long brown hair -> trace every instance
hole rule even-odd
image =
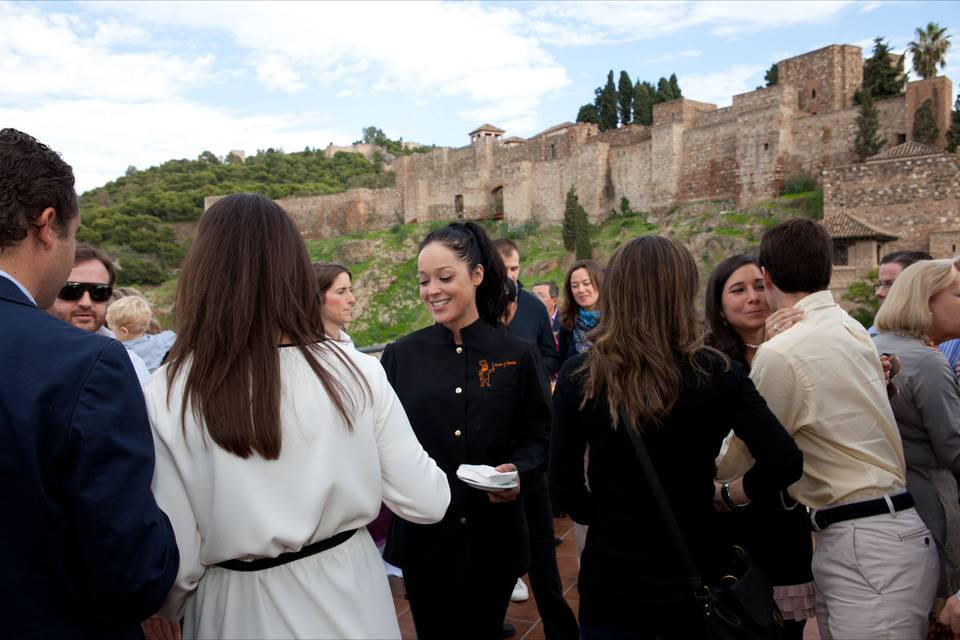
[[[580,306],[575,300],[572,292],[571,281],[573,273],[580,269],[584,269],[588,272],[592,285],[596,289],[600,302],[604,297],[603,288],[604,270],[596,261],[589,259],[582,259],[574,262],[567,271],[564,281],[563,290],[564,296],[561,302],[559,314],[560,324],[568,330],[573,331]]]
[[[707,373],[696,356],[706,349],[725,359],[719,352],[704,346],[695,300],[698,288],[698,269],[690,252],[676,241],[660,236],[644,236],[627,241],[616,250],[606,269],[604,294],[600,299],[600,322],[591,335],[593,346],[580,370],[584,376],[584,406],[605,392],[614,428],[619,424],[618,408],[623,406],[632,425],[637,426],[645,422],[660,425],[673,407],[681,392],[681,362],[686,359],[699,377]]]
[[[317,285],[305,245],[293,221],[280,206],[260,194],[235,194],[217,201],[201,218],[195,239],[185,259],[173,305],[177,339],[169,355],[168,382],[171,387],[178,374],[185,374],[184,401],[180,416],[185,428],[187,404],[191,405],[194,416],[218,446],[244,459],[256,452],[267,459],[278,459],[281,450],[279,341],[282,336],[303,354],[342,418],[352,428],[352,413],[370,398],[370,387],[357,368],[338,350],[326,344]],[[342,381],[328,371],[320,360],[335,357],[345,364],[350,378]]]

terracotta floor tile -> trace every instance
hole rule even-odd
[[[394,576],[388,576],[388,580],[391,590],[392,595],[394,599],[405,599],[405,594],[402,577]]]
[[[417,636],[416,635],[415,627],[412,615],[410,611],[408,611],[398,617],[398,621],[401,633],[402,640],[416,640]]]
[[[530,630],[535,624],[534,622],[525,621],[510,617],[509,612],[505,622],[511,624],[516,628],[516,635],[512,637],[515,639],[522,639]]]

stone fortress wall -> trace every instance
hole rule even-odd
[[[777,195],[786,177],[803,171],[823,178],[826,219],[844,212],[894,233],[894,247],[945,248],[956,243],[960,186],[957,156],[945,153],[922,161],[902,159],[855,165],[851,150],[859,109],[852,100],[863,79],[863,50],[853,45],[833,45],[779,62],[779,84],[734,96],[726,108],[683,98],[653,106],[653,126],[630,125],[600,133],[594,124],[562,123],[527,139],[500,139],[504,131],[485,125],[468,146],[400,157],[393,162],[397,186],[387,189],[354,189],[340,194],[282,200],[307,236],[329,236],[356,230],[384,228],[403,222],[465,218],[502,217],[511,224],[561,222],[567,190],[573,186],[592,221],[601,221],[626,197],[634,210],[649,211],[654,218],[678,205],[708,199],[730,199],[742,208]],[[942,151],[950,117],[952,84],[943,76],[907,83],[904,96],[877,101],[881,134],[888,149],[910,141],[914,111],[927,98],[932,99],[941,137],[935,145]],[[851,257],[873,252],[851,250]]]

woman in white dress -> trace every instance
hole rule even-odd
[[[257,194],[237,194],[218,201],[205,213],[181,273],[175,305],[178,339],[165,366],[144,389],[155,438],[157,460],[153,488],[158,502],[173,523],[181,557],[180,571],[159,615],[170,620],[183,619],[186,638],[400,638],[399,629],[383,565],[365,526],[376,517],[382,500],[397,516],[423,525],[441,520],[451,499],[447,478],[419,444],[379,362],[324,337],[320,299],[307,252],[293,221],[277,204]]]

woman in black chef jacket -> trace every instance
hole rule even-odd
[[[483,229],[473,222],[454,223],[432,232],[421,242],[418,263],[420,296],[436,323],[389,344],[381,361],[423,447],[448,475],[453,499],[443,520],[435,525],[416,525],[397,518],[393,521],[383,557],[401,568],[418,638],[499,638],[513,586],[528,566],[527,530],[521,502],[517,499],[528,478],[545,466],[551,417],[549,389],[540,372],[540,356],[535,346],[509,332],[501,323],[507,306],[504,264]],[[455,476],[460,464],[483,464],[519,473],[519,488],[491,493],[470,487]]]

